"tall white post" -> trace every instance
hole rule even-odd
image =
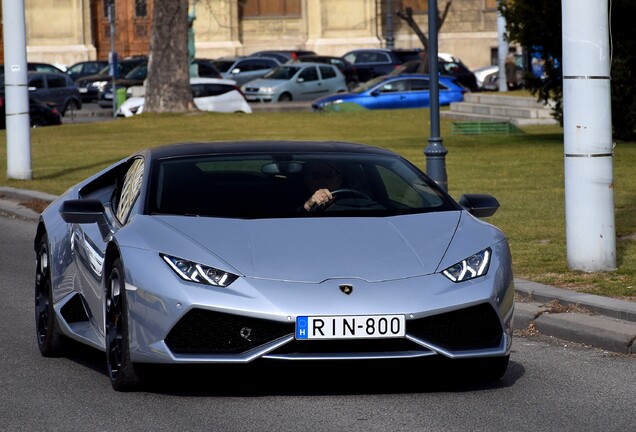
[[[563,78],[564,154],[566,233],[568,268],[588,272],[616,270],[616,250],[614,204],[612,121],[609,66],[610,66],[608,2],[596,0],[562,0]]]
[[[26,180],[32,179],[31,157],[30,124],[26,49],[26,38],[24,4],[24,0],[13,0],[11,1],[2,1],[2,10],[4,45],[5,104],[7,148],[7,178]]]
[[[506,21],[504,16],[498,11],[497,18],[498,44],[498,65],[499,69],[498,76],[498,88],[500,92],[504,92],[508,91],[505,63],[509,50],[509,46],[507,41],[504,37],[506,29]]]

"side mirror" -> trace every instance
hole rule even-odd
[[[463,194],[458,203],[471,214],[476,217],[481,218],[492,216],[500,206],[500,204],[494,196],[486,194]]]
[[[62,218],[66,223],[83,224],[97,223],[103,238],[105,238],[110,234],[110,230],[106,221],[105,213],[105,209],[101,201],[94,199],[75,199],[64,201],[61,205],[59,211]]]

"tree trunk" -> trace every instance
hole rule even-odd
[[[147,80],[145,84],[145,103],[144,112],[165,113],[182,113],[196,110],[190,88],[188,49],[188,0],[155,0]]]
[[[427,36],[423,32],[413,18],[412,8],[408,7],[403,10],[398,10],[396,13],[398,17],[406,22],[416,35],[417,35],[421,42],[425,51],[428,52],[429,45]],[[442,15],[441,16],[438,9],[436,10],[437,16],[437,24],[438,22],[437,33],[440,30],[449,12],[450,8],[452,4],[452,0],[449,0],[446,4]]]

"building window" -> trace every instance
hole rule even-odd
[[[139,18],[143,18],[147,17],[147,0],[135,0],[135,16]]]
[[[252,18],[282,16],[287,17],[301,17],[301,0],[240,0],[239,5],[242,10],[242,17]]]
[[[428,11],[428,0],[402,0],[402,4],[404,9],[408,7],[412,8],[413,13],[427,13]]]

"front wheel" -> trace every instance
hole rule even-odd
[[[62,344],[61,337],[58,331],[53,302],[50,265],[51,265],[48,242],[48,237],[45,233],[40,240],[38,246],[36,258],[35,285],[35,317],[36,331],[38,347],[42,355],[46,357],[51,357],[60,356],[62,349]]]
[[[279,102],[288,102],[292,101],[292,95],[289,93],[284,93],[279,96]]]
[[[113,263],[109,273],[106,297],[106,345],[107,367],[109,376],[113,389],[117,391],[128,391],[133,390],[141,384],[140,365],[134,364],[130,359],[127,301],[124,276],[123,265],[120,259],[116,259]]]

